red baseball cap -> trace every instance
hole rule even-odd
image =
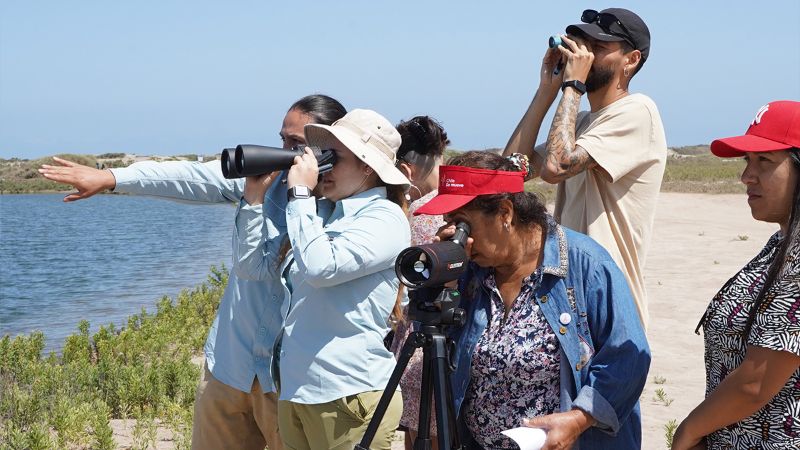
[[[738,157],[747,152],[763,152],[785,150],[792,148],[800,148],[800,102],[794,101],[775,101],[763,106],[757,113],[745,135],[725,138],[714,140],[710,147],[713,154],[720,157]]]
[[[439,166],[439,186],[437,195],[415,211],[413,215],[438,215],[448,213],[464,206],[479,195],[523,192],[525,171],[504,171],[484,169],[461,166]]]

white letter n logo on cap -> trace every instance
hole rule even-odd
[[[765,112],[767,112],[769,108],[769,104],[762,106],[757,113],[755,117],[751,123],[751,125],[755,125],[760,123],[761,119]]]

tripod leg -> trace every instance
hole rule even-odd
[[[418,436],[414,443],[414,450],[430,450],[432,442],[430,438],[430,427],[431,403],[433,400],[437,424],[437,440],[439,450],[461,449],[461,447],[456,428],[456,420],[453,402],[452,388],[449,377],[450,369],[447,340],[441,331],[432,332],[428,329],[426,342],[423,348],[424,355],[422,385],[420,396],[420,411],[418,427]]]
[[[402,375],[411,357],[417,348],[424,344],[426,338],[420,333],[417,332],[410,334],[403,346],[396,366],[391,375],[363,437],[359,444],[354,447],[358,450],[368,450],[371,443],[389,405],[394,395]]]
[[[448,385],[447,380],[449,377],[447,356],[445,344],[447,339],[442,335],[433,335],[431,344],[433,356],[432,356],[434,387],[434,394],[437,425],[437,436],[440,450],[449,450],[451,447],[455,424],[448,399]]]
[[[434,366],[432,361],[431,340],[426,340],[423,350],[423,362],[421,386],[419,396],[419,413],[417,427],[417,434],[413,446],[413,450],[430,450],[432,447],[432,442],[430,436],[431,402],[433,390],[432,375],[432,370]]]

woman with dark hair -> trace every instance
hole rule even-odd
[[[281,295],[283,287],[280,283],[255,282],[242,279],[232,272],[204,347],[204,368],[195,399],[192,438],[192,450],[229,448],[262,450],[266,445],[271,450],[281,450],[283,445],[278,432],[276,387],[270,373],[274,345],[283,325],[280,302],[264,301],[268,297]],[[146,161],[135,163],[125,168],[101,170],[55,158],[57,165],[43,165],[40,171],[47,179],[71,185],[78,191],[63,198],[68,202],[90,197],[106,189],[132,194],[146,195],[200,203],[239,202],[244,192],[245,179],[227,179],[223,177],[219,161],[205,162],[174,161],[164,162]],[[347,114],[343,105],[327,95],[313,94],[302,98],[291,105],[285,115],[279,134],[285,150],[305,143],[304,126],[310,123],[328,125]],[[263,208],[263,219],[270,238],[285,233],[286,186],[276,182],[274,187],[264,195],[267,206]]]
[[[396,255],[408,245],[410,237],[404,194],[409,181],[396,167],[396,155],[401,139],[393,125],[374,111],[355,109],[331,125],[307,124],[304,130],[307,145],[334,150],[337,158],[332,170],[319,177],[317,161],[310,150],[296,157],[287,177],[289,200],[284,215],[290,252],[279,252],[284,236],[271,237],[263,219],[264,194],[276,177],[272,174],[248,178],[243,199],[237,214],[234,244],[234,269],[241,278],[281,283],[280,295],[261,300],[281,304],[285,324],[275,347],[277,356],[273,363],[273,374],[279,387],[278,412],[280,435],[288,449],[352,449],[362,438],[396,363],[392,354],[383,346],[383,338],[389,330],[387,322],[399,285],[394,269]],[[389,450],[400,417],[402,404],[400,395],[394,395],[375,435],[372,448]],[[331,214],[319,215],[315,194],[333,202]]]
[[[517,153],[508,158],[486,152],[469,152],[449,160],[449,165],[440,167],[439,194],[415,212],[419,214],[444,214],[448,223],[466,222],[472,229],[465,248],[471,262],[457,283],[467,317],[465,325],[452,333],[456,343],[452,383],[461,432],[468,448],[518,448],[500,432],[525,425],[546,430],[544,449],[571,448],[576,442],[584,449],[640,449],[641,427],[638,400],[644,385],[650,361],[649,349],[626,278],[605,250],[589,237],[557,225],[535,194],[524,191],[524,179],[528,172],[527,158]],[[440,231],[441,240],[454,235],[454,224]]]
[[[778,224],[780,228],[769,240],[763,250],[724,285],[711,301],[696,330],[703,328],[705,345],[706,379],[706,399],[688,415],[678,428],[673,440],[672,450],[699,449],[798,449],[800,443],[800,210],[800,101],[775,101],[760,109],[745,135],[715,140],[710,149],[718,157],[743,157],[746,165],[740,179],[747,187],[748,202],[754,219]]]
[[[402,138],[402,142],[398,151],[397,167],[404,173],[411,183],[406,198],[411,202],[409,208],[412,246],[430,243],[444,222],[441,215],[426,215],[412,216],[416,210],[436,195],[439,179],[439,168],[443,159],[445,149],[450,142],[445,131],[437,121],[428,116],[415,116],[409,120],[400,122],[396,127]],[[407,430],[405,442],[406,449],[411,450],[418,431],[419,404],[422,373],[422,351],[418,349],[411,358],[399,383],[403,393],[403,412],[399,424]],[[390,350],[398,357],[406,339],[412,330],[413,324],[407,317],[407,307],[400,310],[399,305],[404,295],[404,291],[400,291],[394,314],[396,321],[395,333]],[[431,419],[432,449],[437,449],[435,438],[436,432],[435,417]]]

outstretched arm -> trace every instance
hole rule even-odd
[[[82,165],[57,157],[52,157],[57,165],[50,165],[44,164],[37,170],[47,179],[60,183],[70,185],[77,190],[77,192],[68,194],[64,199],[65,202],[69,202],[87,198],[105,190],[110,190],[114,189],[116,182],[114,175],[108,170],[102,170]]]
[[[204,163],[185,161],[174,161],[164,162],[146,161],[135,163],[125,168],[101,170],[85,166],[59,158],[53,158],[58,165],[44,165],[38,170],[46,178],[61,183],[73,186],[77,191],[66,196],[64,201],[68,202],[87,198],[106,190],[142,195],[149,195],[179,200],[210,203],[236,201],[242,197],[244,184],[243,180],[228,180],[223,177],[219,161],[212,161]]]

